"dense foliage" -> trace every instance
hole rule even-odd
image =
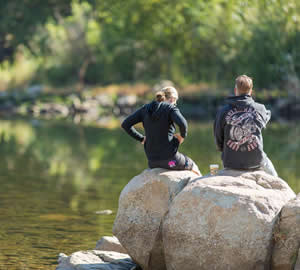
[[[284,87],[290,75],[296,77],[300,75],[300,45],[300,2],[296,0],[128,0],[70,0],[24,1],[11,0],[1,2],[0,7],[1,22],[0,27],[0,58],[2,70],[14,70],[17,61],[31,61],[32,72],[30,78],[37,82],[47,82],[51,84],[62,84],[78,82],[82,84],[102,84],[153,80],[167,78],[179,83],[186,83],[202,81],[226,83],[238,74],[245,73],[254,77],[256,86],[269,88]],[[12,56],[16,57],[9,65],[6,59]]]

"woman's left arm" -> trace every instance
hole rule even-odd
[[[183,139],[184,138],[187,136],[187,131],[188,127],[186,119],[182,115],[177,107],[173,107],[170,114],[172,121],[176,123],[179,127],[180,131],[180,135]]]

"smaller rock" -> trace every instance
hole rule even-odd
[[[112,96],[108,94],[100,94],[95,96],[95,99],[98,100],[99,105],[100,105],[104,107],[112,107],[114,105],[114,101]]]
[[[41,115],[39,114],[48,115],[61,115],[65,117],[69,114],[69,109],[64,105],[52,103],[41,103],[36,105],[35,105],[30,108],[29,107],[29,111],[35,115]]]
[[[104,236],[97,242],[95,250],[108,251],[113,251],[121,253],[127,254],[127,252],[124,247],[120,244],[119,240],[114,236],[110,237],[111,236]]]
[[[88,250],[90,251],[80,251],[76,252],[69,256],[65,256],[65,254],[59,254],[61,255],[58,260],[59,264],[55,270],[129,270],[136,265],[131,259],[128,255],[116,252],[110,251]]]
[[[58,261],[59,263],[63,261],[64,261],[64,259],[68,257],[67,255],[63,253],[59,253],[59,254],[58,258],[59,256]]]

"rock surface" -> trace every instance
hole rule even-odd
[[[298,256],[298,261],[300,260],[298,252],[300,245],[300,194],[298,194],[297,197],[289,201],[282,209],[280,218],[274,232],[275,244],[272,257],[272,269],[277,270],[286,270],[293,269]],[[300,270],[300,264],[299,267]]]
[[[133,178],[126,186],[123,190],[120,196],[118,213],[114,223],[113,232],[131,257],[135,261],[145,270],[150,269],[160,270],[165,268],[161,231],[161,223],[173,199],[186,185],[189,181],[198,177],[195,173],[188,171],[173,171],[161,169],[147,169],[139,175]]]
[[[282,179],[269,175],[262,171],[248,172],[243,171],[223,170],[216,176],[199,178],[191,182],[175,197],[163,222],[163,241],[165,260],[168,270],[192,270],[199,269],[238,270],[269,269],[272,249],[272,235],[274,224],[281,209],[286,202],[295,197],[294,193]]]
[[[109,251],[89,250],[91,251],[82,251],[76,252],[69,256],[67,256],[64,254],[60,254],[58,262],[60,263],[55,270],[129,270],[136,265],[130,258],[128,255],[120,253]]]
[[[104,236],[97,242],[95,250],[109,251],[113,251],[127,254],[127,252],[116,237]]]

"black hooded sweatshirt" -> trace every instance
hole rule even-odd
[[[142,142],[145,137],[132,126],[142,121],[145,131],[146,140],[144,147],[148,161],[154,161],[167,160],[173,158],[177,151],[179,146],[179,141],[174,135],[176,130],[175,123],[179,126],[181,136],[184,138],[187,134],[187,122],[176,106],[165,102],[158,102],[154,101],[145,105],[129,116],[123,121],[122,128],[131,136],[138,141]]]
[[[241,95],[227,98],[225,106],[218,111],[214,125],[214,134],[216,143],[218,150],[222,152],[222,157],[224,168],[241,169],[257,168],[264,165],[266,161],[266,155],[263,150],[263,146],[262,129],[265,128],[271,116],[271,112],[266,109],[264,105],[255,102],[251,96],[247,95]]]

